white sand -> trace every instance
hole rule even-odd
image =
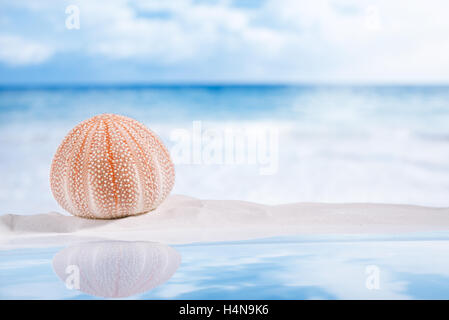
[[[32,246],[63,245],[76,241],[102,239],[154,241],[169,244],[214,241],[237,240],[295,234],[360,234],[417,232],[449,230],[449,208],[434,208],[405,205],[300,203],[272,206],[240,201],[218,200],[201,200],[179,195],[172,195],[157,209],[149,213],[138,216],[114,220],[91,220],[55,213],[39,214],[30,216],[9,214],[0,216],[0,249]]]

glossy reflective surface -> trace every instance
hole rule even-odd
[[[179,266],[181,261],[180,255],[172,248],[162,244],[145,242],[105,241],[99,242],[89,242],[68,247],[58,252],[53,259],[53,268],[57,275],[66,285],[67,289],[78,289],[82,292],[95,296],[114,298],[126,297],[147,291],[165,282],[172,276]]]
[[[201,243],[168,247],[164,245],[151,243],[111,242],[87,243],[66,248],[20,249],[0,252],[0,299],[98,299],[98,291],[87,293],[82,290],[68,289],[65,282],[58,277],[58,264],[64,266],[74,261],[81,265],[80,272],[87,269],[93,275],[98,274],[117,275],[126,270],[128,287],[123,295],[133,299],[449,299],[449,232],[419,234],[359,236],[355,235],[287,237],[235,242]],[[160,279],[156,286],[143,286],[144,279]],[[176,270],[177,252],[182,256],[182,264]],[[121,283],[115,278],[105,281],[107,287],[112,283]],[[132,290],[138,283],[142,284],[136,292]],[[115,266],[108,265],[107,261],[115,261]],[[118,272],[120,264],[127,267]],[[97,285],[96,290],[103,290],[106,288]]]

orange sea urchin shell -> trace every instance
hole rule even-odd
[[[174,184],[174,167],[167,150],[159,138],[145,126],[137,121],[123,116],[112,114],[102,114],[84,121],[71,130],[60,145],[54,157],[51,168],[50,179],[51,189],[56,200],[64,209],[74,215],[87,218],[110,219],[136,215],[155,209],[168,195]]]

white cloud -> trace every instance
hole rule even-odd
[[[282,34],[268,28],[251,26],[249,22],[250,17],[247,13],[238,9],[219,4],[194,4],[189,1],[177,1],[178,6],[167,5],[148,2],[137,3],[133,11],[127,4],[118,2],[108,7],[107,13],[99,22],[97,14],[100,10],[97,6],[86,2],[79,5],[82,11],[89,30],[95,30],[96,40],[89,44],[88,52],[103,55],[110,58],[128,58],[147,59],[156,63],[169,64],[173,63],[199,61],[218,55],[247,52],[252,54],[264,51],[269,54],[278,51],[283,44],[285,40]],[[168,11],[171,15],[169,19],[155,19],[145,18],[145,13],[157,12],[162,10]],[[139,16],[138,12],[142,13],[143,17]]]
[[[45,61],[49,59],[53,54],[53,50],[49,47],[44,44],[25,39],[19,36],[11,35],[0,35],[0,61],[7,64],[12,65],[24,65],[37,64]]]
[[[133,0],[99,1],[75,0],[69,2],[80,7],[81,30],[71,33],[69,44],[63,30],[64,10],[53,5],[52,1],[41,0],[38,5],[18,0],[14,5],[24,6],[35,14],[57,23],[50,32],[53,36],[53,46],[57,52],[75,51],[90,57],[100,57],[120,62],[124,60],[163,68],[167,67],[192,70],[192,66],[204,71],[206,76],[226,76],[239,80],[243,76],[260,80],[339,81],[351,80],[370,81],[449,81],[449,65],[445,59],[449,54],[449,45],[447,39],[449,24],[445,14],[449,9],[449,4],[442,0],[416,1],[318,0],[314,1],[296,0],[265,0],[259,7],[245,8],[233,6],[231,1],[198,1],[188,0],[156,1]],[[30,45],[26,52],[38,51],[36,54],[23,54],[37,63],[49,57],[48,50]],[[7,50],[2,60],[21,60]],[[35,34],[33,39],[40,39],[45,35]]]

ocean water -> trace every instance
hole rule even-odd
[[[340,86],[144,86],[98,87],[79,86],[62,88],[0,88],[0,214],[10,213],[29,214],[53,211],[63,212],[51,195],[48,178],[51,160],[57,147],[69,130],[82,120],[100,113],[118,113],[132,117],[144,123],[161,137],[171,152],[176,165],[176,182],[173,192],[206,199],[238,199],[271,204],[306,201],[329,202],[365,202],[413,204],[433,206],[449,206],[449,87],[413,86],[346,87]],[[225,143],[228,133],[235,144],[230,146]]]
[[[449,258],[447,251],[449,244],[449,232],[394,235],[360,235],[296,236],[232,242],[210,243],[199,243],[169,246],[153,243],[108,241],[74,244],[68,247],[32,248],[0,251],[0,299],[100,299],[104,298],[143,299],[449,299]]]

